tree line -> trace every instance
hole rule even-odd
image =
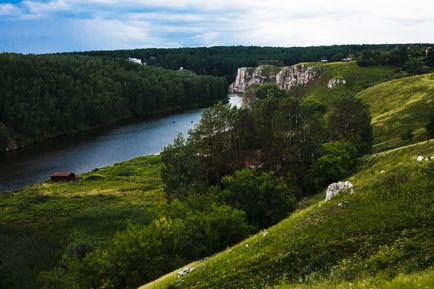
[[[359,66],[373,66],[378,65],[382,66],[386,65],[398,67],[412,74],[418,74],[427,73],[433,71],[434,65],[434,45],[424,45],[420,46],[416,45],[402,45],[391,49],[367,49],[362,51],[357,60]]]
[[[171,71],[159,68],[144,66],[119,59],[106,59],[77,55],[36,55],[0,54],[0,152],[12,139],[19,146],[57,136],[113,123],[123,119],[146,116],[196,107],[207,106],[217,101],[227,99],[227,83],[225,79],[211,76],[198,76],[191,72]]]
[[[380,44],[378,45],[339,45],[307,47],[267,47],[247,46],[184,48],[176,48],[166,49],[156,48],[125,50],[79,52],[82,54],[111,58],[121,58],[125,59],[129,57],[137,58],[150,65],[163,67],[170,69],[176,69],[183,67],[191,70],[199,74],[220,76],[224,76],[230,82],[234,81],[238,67],[253,67],[262,64],[272,64],[278,66],[283,66],[296,64],[301,62],[314,61],[319,61],[324,58],[333,61],[339,61],[343,58],[351,55],[355,58],[361,56],[364,51],[377,51],[386,52],[398,50],[402,47],[410,47],[416,50],[424,51],[430,44],[414,44],[410,45],[398,44]],[[386,62],[390,65],[394,65],[394,62]],[[360,63],[367,63],[364,60]]]

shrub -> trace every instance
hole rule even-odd
[[[289,190],[283,179],[277,176],[272,172],[263,172],[259,174],[252,169],[244,169],[235,172],[233,175],[227,176],[222,179],[222,184],[224,189],[222,193],[224,201],[234,207],[242,210],[246,212],[250,223],[260,228],[274,224],[286,216],[294,209],[295,203],[294,193]]]
[[[349,175],[354,168],[355,164],[354,159],[357,153],[357,150],[355,146],[348,142],[336,141],[327,143],[322,146],[323,154],[319,159],[312,164],[311,169],[311,173],[316,190],[317,189],[328,184],[339,180]]]
[[[147,226],[129,225],[127,229],[117,233],[112,241],[106,246],[97,248],[95,251],[88,253],[88,247],[81,243],[74,243],[68,249],[68,255],[75,256],[84,256],[81,258],[69,258],[67,277],[74,279],[76,288],[135,288],[191,261],[211,254],[245,238],[251,230],[250,226],[246,223],[245,213],[225,205],[213,205],[202,211],[193,211],[185,204],[178,200],[174,200],[167,208],[166,216],[160,217]]]

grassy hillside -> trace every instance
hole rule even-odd
[[[29,187],[14,193],[0,194],[0,288],[39,288],[35,282],[39,272],[51,269],[58,264],[68,245],[77,241],[83,241],[91,245],[96,245],[111,239],[116,231],[124,229],[129,222],[139,224],[148,224],[153,218],[153,211],[158,210],[159,206],[164,200],[162,193],[162,182],[160,178],[160,164],[158,156],[150,156],[136,159],[81,175],[76,183],[46,183]]]
[[[431,268],[421,272],[406,274],[400,274],[390,280],[385,280],[384,276],[369,277],[353,282],[345,281],[347,282],[336,283],[328,281],[320,282],[315,284],[299,285],[282,284],[275,287],[277,289],[338,289],[348,289],[346,288],[358,289],[428,289],[433,287],[434,283],[434,269]]]
[[[432,267],[434,260],[434,243],[432,239],[434,232],[434,199],[432,193],[434,189],[434,162],[416,162],[417,155],[434,155],[434,140],[372,155],[362,160],[360,170],[349,179],[355,186],[355,194],[343,194],[328,202],[315,202],[306,208],[299,210],[278,224],[221,253],[192,265],[197,269],[177,282],[174,273],[168,275],[153,283],[141,288],[166,288],[170,284],[176,284],[175,288],[263,288],[268,286],[279,285],[287,289],[296,284],[300,288],[337,288],[344,288],[348,282],[358,284],[356,288],[366,288],[364,284],[374,284],[379,281],[386,288],[395,288],[393,284],[400,284],[401,288],[412,278],[416,278],[422,284],[433,285]],[[314,200],[325,197],[324,192],[320,197],[315,195]],[[415,273],[414,275],[403,276],[398,274]]]
[[[314,65],[320,67],[320,77],[313,82],[309,87],[301,93],[306,96],[308,100],[315,100],[321,103],[328,104],[336,98],[337,96],[347,94],[355,94],[373,85],[386,81],[405,76],[403,72],[398,72],[396,67],[379,66],[363,67],[359,67],[355,61],[351,62],[314,63],[307,63],[310,65]],[[328,82],[332,78],[344,79],[347,83],[332,89],[326,87]]]
[[[434,73],[410,77],[394,80],[376,85],[360,92],[358,96],[370,106],[370,110],[372,114],[372,123],[375,141],[374,150],[378,151],[392,148],[407,144],[411,142],[417,142],[427,138],[425,127],[428,122],[429,111],[434,109]],[[409,139],[405,137],[406,133],[410,133],[413,137]]]

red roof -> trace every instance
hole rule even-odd
[[[52,176],[61,177],[67,177],[71,175],[72,174],[74,173],[68,172],[54,172]]]

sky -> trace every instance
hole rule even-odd
[[[153,0],[14,0],[6,1],[0,0],[0,52],[43,53],[75,51],[142,48],[153,47],[189,47],[227,45],[290,46],[309,46],[316,45],[378,43],[434,43],[434,0],[285,0]]]

